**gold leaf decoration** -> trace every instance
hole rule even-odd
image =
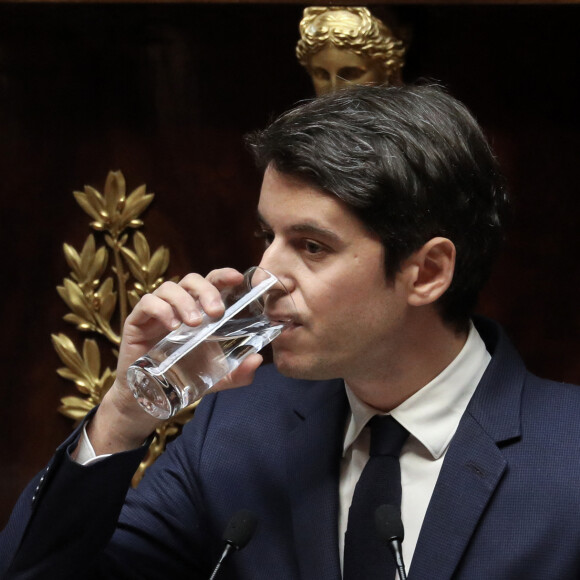
[[[144,294],[152,292],[163,283],[170,259],[169,250],[162,246],[152,252],[145,235],[137,229],[143,226],[141,215],[154,199],[154,194],[146,192],[146,185],[140,185],[127,196],[125,179],[121,171],[110,171],[106,179],[103,194],[90,185],[72,193],[78,204],[91,219],[90,226],[97,234],[90,233],[79,251],[69,244],[63,244],[63,251],[70,273],[57,288],[57,292],[70,310],[63,318],[80,332],[91,333],[92,337],[84,339],[80,352],[72,340],[64,334],[52,335],[53,346],[64,366],[56,370],[59,376],[74,383],[81,396],[62,396],[59,412],[78,423],[99,402],[115,380],[115,371],[108,367],[102,368],[101,348],[108,346],[114,357],[119,356],[116,348],[120,344],[123,325],[129,312]],[[193,414],[192,408],[185,410],[158,429],[148,454],[133,478],[134,486],[138,483],[147,469],[163,451],[168,440],[176,435]]]

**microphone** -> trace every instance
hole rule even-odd
[[[375,523],[377,532],[381,540],[385,541],[388,545],[394,558],[400,580],[406,580],[406,575],[402,552],[401,544],[404,538],[404,530],[399,508],[394,505],[384,505],[378,507],[375,513]]]
[[[209,580],[214,580],[223,562],[232,550],[240,550],[245,547],[252,537],[255,531],[257,524],[257,518],[252,512],[246,509],[242,509],[234,514],[230,520],[223,534],[222,538],[226,544],[221,556],[210,577]]]

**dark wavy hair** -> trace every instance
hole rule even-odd
[[[437,303],[442,319],[463,328],[475,308],[479,292],[486,281],[503,237],[502,229],[508,201],[503,179],[495,157],[479,125],[464,105],[435,84],[410,86],[368,86],[352,87],[305,102],[276,119],[265,129],[246,136],[246,141],[253,153],[258,166],[263,170],[269,165],[282,173],[294,176],[346,203],[370,231],[378,235],[386,249],[386,277],[392,280],[404,260],[433,237],[442,236],[450,239],[456,246],[457,256],[455,273],[450,287]]]

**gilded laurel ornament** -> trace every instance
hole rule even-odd
[[[52,336],[53,345],[64,366],[56,370],[59,375],[75,384],[80,396],[64,396],[58,411],[78,423],[103,397],[115,380],[115,371],[108,367],[102,368],[101,346],[108,346],[116,357],[125,319],[130,311],[144,294],[152,292],[163,282],[170,260],[169,250],[162,245],[152,253],[146,238],[139,229],[144,225],[141,216],[154,199],[154,194],[148,192],[143,184],[127,195],[125,179],[121,171],[112,171],[107,175],[103,193],[87,185],[83,192],[75,191],[74,196],[78,204],[92,220],[89,226],[97,233],[88,236],[80,252],[67,243],[63,245],[65,259],[71,273],[56,290],[70,310],[64,317],[65,321],[76,326],[77,331],[91,335],[84,339],[80,351],[69,337],[61,333]],[[157,430],[148,454],[135,475],[133,482],[137,485],[146,470],[164,450],[167,440],[178,433],[182,425],[191,418],[194,411],[187,409]]]

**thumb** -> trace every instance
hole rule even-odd
[[[262,364],[263,360],[262,355],[256,353],[250,355],[243,360],[239,367],[230,373],[215,385],[212,390],[219,391],[238,387],[248,385],[253,381],[256,370]]]

